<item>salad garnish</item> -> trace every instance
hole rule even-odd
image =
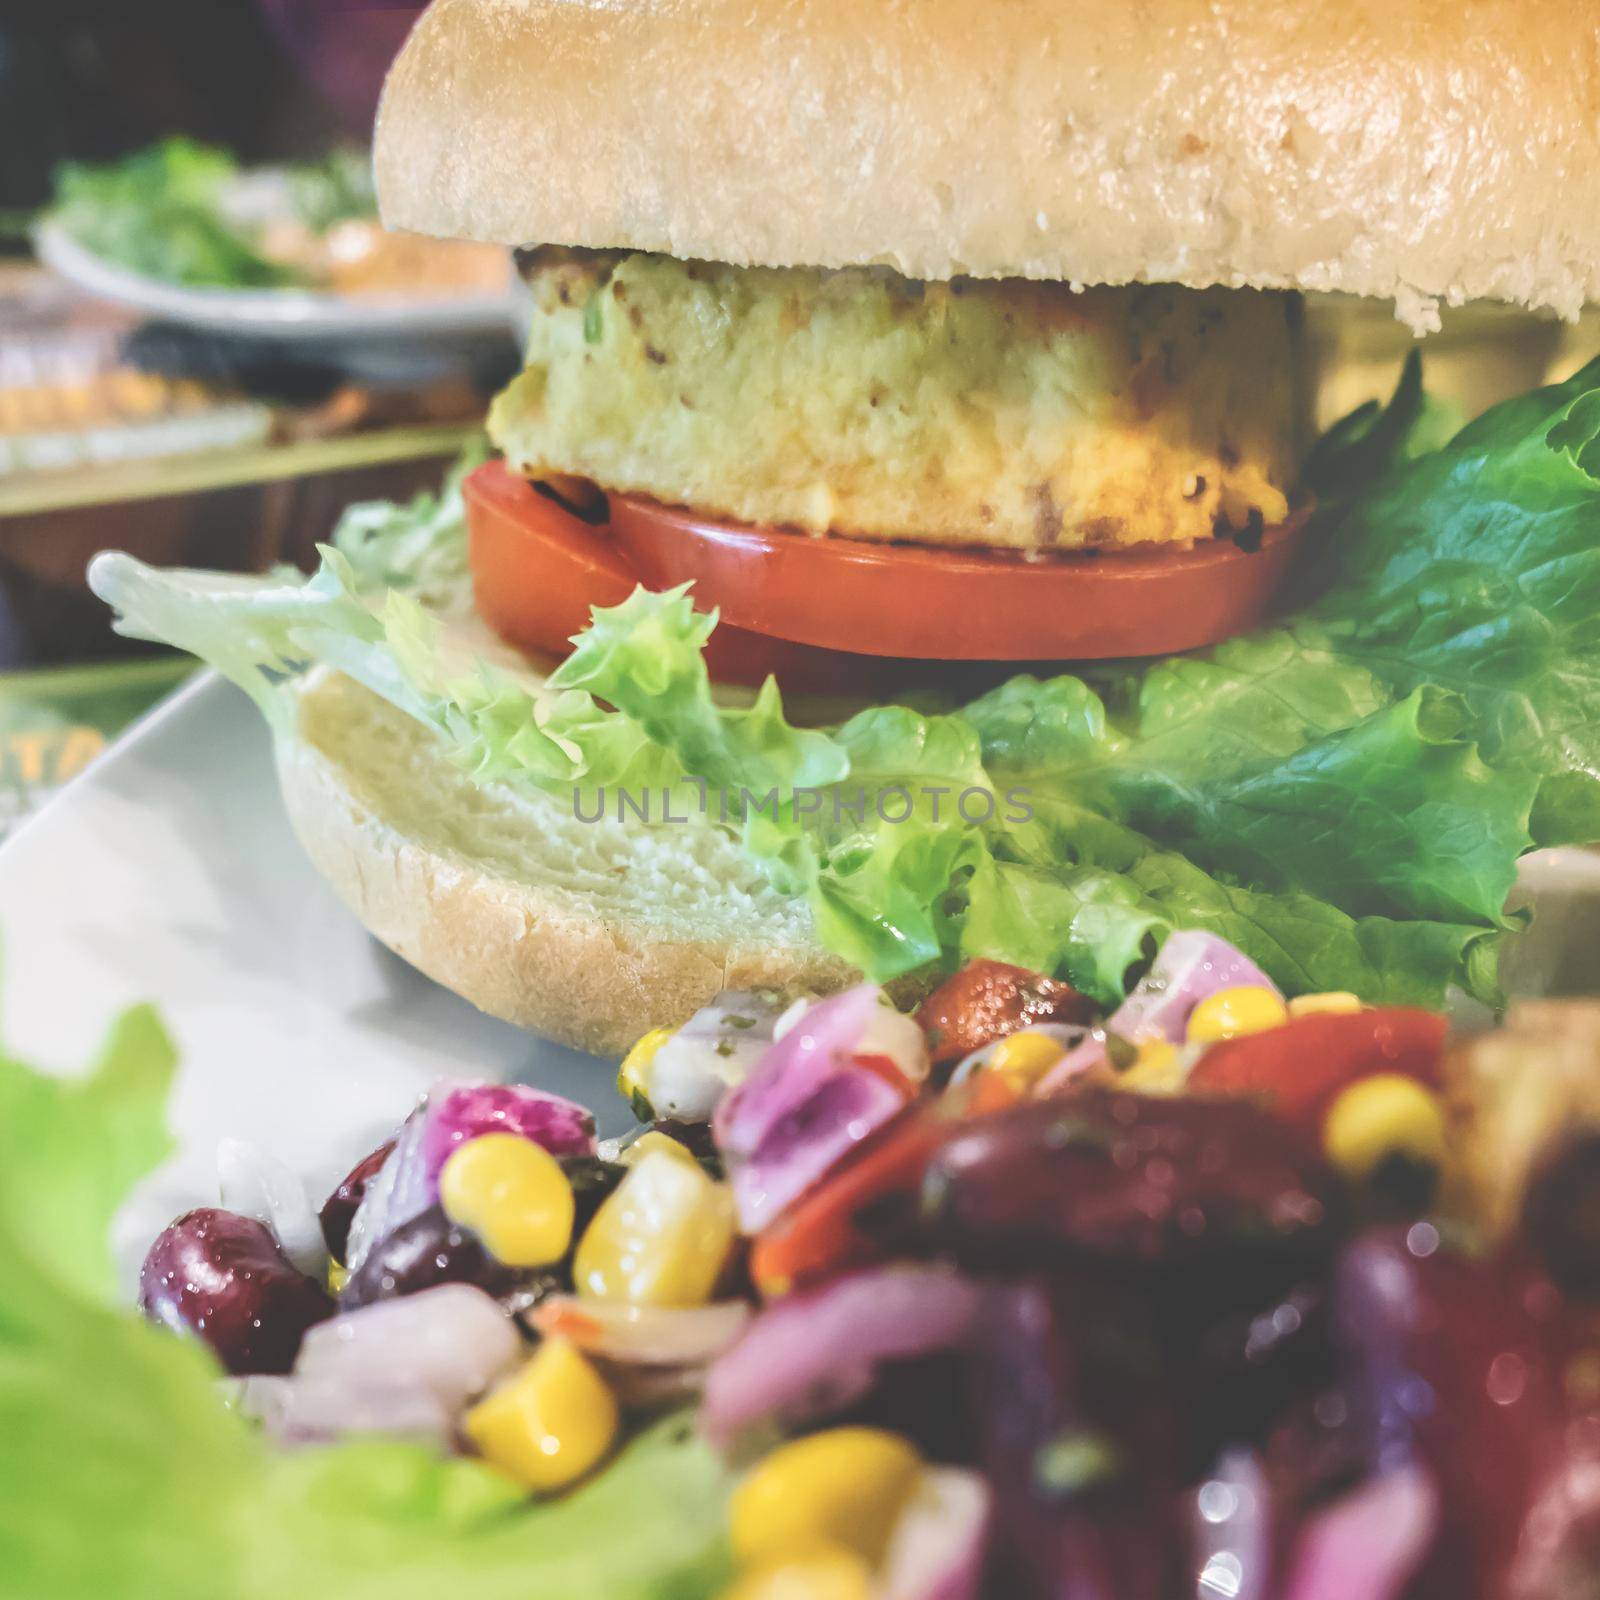
[[[444,1083],[404,1118],[392,1141],[352,1156],[306,1262],[309,1205],[276,1164],[233,1143],[223,1154],[230,1195],[245,1210],[201,1209],[179,1218],[151,1247],[142,1279],[148,1331],[55,1273],[49,1226],[21,1232],[16,1187],[0,1186],[0,1227],[21,1312],[92,1332],[120,1385],[137,1369],[163,1375],[125,1400],[163,1442],[168,1502],[142,1501],[155,1526],[186,1504],[179,1484],[217,1511],[247,1494],[272,1505],[287,1562],[315,1572],[324,1500],[337,1499],[368,1576],[434,1571],[499,1594],[513,1549],[536,1593],[973,1600],[1076,1592],[1203,1593],[1230,1582],[1239,1596],[1468,1595],[1566,1593],[1552,1576],[1586,1560],[1596,1235],[1580,1226],[1593,1181],[1600,1023],[1593,1007],[1529,1002],[1503,1030],[1453,1039],[1435,1014],[1365,1005],[1340,992],[1286,999],[1248,957],[1200,930],[1179,930],[1114,1013],[1037,974],[986,963],[957,974],[912,1018],[867,984],[823,1000],[733,993],[624,1066],[623,1097],[643,1106],[668,1092],[698,1114],[596,1142],[592,1117],[573,1102],[522,1085]],[[170,1071],[170,1050],[147,1015],[126,1024],[99,1077],[65,1088],[7,1063],[0,1084],[40,1130],[72,1128],[97,1164],[130,1129],[144,1162],[162,1153],[152,1111]],[[0,1375],[0,1400],[44,1417],[82,1399]],[[1492,1172],[1480,1156],[1508,1115],[1536,1134]],[[223,1464],[203,1485],[165,1454],[204,1445]],[[624,1508],[670,1493],[673,1527]],[[207,1546],[218,1561],[241,1559],[236,1521]],[[731,1066],[715,1045],[731,1031],[760,1045]],[[377,1485],[406,1462],[406,1511]],[[129,1538],[122,1560],[159,1570],[159,1553]],[[139,1453],[117,1434],[106,1458],[122,1473]],[[70,1358],[51,1347],[43,1366],[64,1382]],[[334,1560],[317,1593],[343,1594]]]

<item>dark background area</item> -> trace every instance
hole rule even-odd
[[[110,161],[177,133],[225,147],[245,166],[322,158],[335,146],[366,146],[383,76],[424,4],[386,0],[0,0],[0,270],[12,273],[0,298],[0,351],[51,339],[50,313],[16,287],[30,271],[30,218],[52,193],[52,173],[62,161]],[[84,587],[82,572],[95,550],[114,545],[160,562],[257,571],[279,560],[307,561],[350,501],[402,497],[436,484],[447,457],[423,456],[191,492],[102,500],[0,517],[0,804],[4,801],[5,674],[16,669],[84,662],[139,650],[111,634],[107,612]],[[217,384],[220,401],[242,396],[279,406],[303,436],[397,429],[437,419],[422,400],[406,411],[407,387],[363,420],[317,424],[318,408],[364,392],[331,351],[230,339],[152,323],[127,335],[120,352],[123,367]],[[458,381],[468,413],[482,407],[469,390],[477,373],[464,369]]]
[[[226,146],[247,162],[321,155],[331,144],[367,140],[381,77],[422,5],[379,0],[0,0],[0,211],[27,212],[47,198],[51,170],[60,159],[110,159],[170,133],[183,133]]]

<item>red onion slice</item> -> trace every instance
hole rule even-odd
[[[594,1118],[590,1111],[572,1100],[520,1084],[484,1083],[455,1087],[431,1099],[422,1143],[425,1175],[436,1196],[437,1181],[444,1164],[459,1145],[487,1133],[510,1132],[535,1142],[555,1156],[587,1156],[595,1152]]]
[[[1308,1520],[1295,1543],[1283,1600],[1397,1600],[1433,1541],[1439,1525],[1438,1494],[1430,1477],[1418,1467],[1405,1467],[1369,1481]]]
[[[729,1159],[729,1177],[741,1230],[748,1235],[757,1234],[821,1179],[856,1146],[896,1116],[907,1103],[906,1091],[868,1069],[851,1066],[833,1072],[783,1119],[772,1126],[760,1145],[750,1156]]]
[[[229,1401],[238,1411],[258,1422],[270,1439],[282,1446],[324,1444],[349,1435],[376,1435],[429,1445],[443,1454],[451,1448],[455,1418],[437,1397],[424,1391],[388,1390],[372,1386],[357,1390],[324,1378],[256,1376],[236,1381]]]
[[[1272,1528],[1269,1484],[1258,1457],[1247,1449],[1226,1450],[1207,1479],[1193,1495],[1191,1505],[1192,1555],[1196,1595],[1205,1600],[1271,1600]]]
[[[743,1335],[713,1364],[707,1377],[701,1425],[710,1442],[725,1449],[748,1427],[769,1420],[788,1427],[844,1409],[870,1391],[880,1364],[960,1346],[968,1339],[984,1297],[976,1285],[946,1268],[902,1264],[865,1269],[773,1302],[752,1321]]]
[[[1191,1013],[1202,999],[1221,990],[1243,986],[1264,987],[1277,994],[1277,987],[1256,964],[1227,941],[1203,930],[1179,930],[1168,937],[1147,974],[1099,1030],[1056,1065],[1038,1087],[1040,1094],[1053,1093],[1106,1059],[1105,1034],[1131,1040],[1154,1035],[1182,1044]]]
[[[796,1022],[766,1050],[749,1076],[720,1102],[713,1122],[716,1142],[725,1155],[734,1158],[753,1156],[768,1135],[807,1102],[824,1082],[848,1063],[883,996],[876,986],[865,983],[807,1007]]]
[[[369,1181],[351,1222],[347,1238],[345,1263],[352,1276],[361,1268],[374,1246],[427,1209],[432,1202],[424,1166],[423,1143],[427,1105],[425,1101],[414,1110],[401,1127],[387,1159]]]
[[[327,1266],[327,1252],[319,1219],[312,1207],[303,1180],[284,1162],[248,1141],[225,1137],[219,1141],[217,1158],[219,1190],[222,1208],[260,1221],[270,1229],[284,1253],[300,1272],[319,1279]]]
[[[486,1292],[467,1284],[448,1284],[372,1304],[321,1323],[302,1344],[294,1366],[294,1377],[354,1393],[365,1390],[429,1394],[453,1415],[519,1364],[527,1350],[513,1320]]]

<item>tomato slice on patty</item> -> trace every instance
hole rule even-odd
[[[514,645],[561,656],[592,607],[618,604],[639,581],[656,590],[691,581],[696,604],[722,613],[707,656],[714,678],[755,683],[771,671],[786,688],[822,693],[872,690],[926,675],[929,663],[1046,663],[1171,653],[1214,643],[1252,626],[1269,614],[1299,548],[1304,516],[1267,531],[1253,551],[1224,539],[1189,550],[1147,549],[1025,557],[1005,552],[880,543],[742,526],[632,495],[611,495],[608,525],[591,525],[496,461],[480,468],[466,481],[471,557],[477,603],[486,621]]]
[[[475,470],[466,481],[470,563],[477,609],[484,620],[501,638],[527,652],[562,658],[570,652],[570,639],[589,625],[591,608],[619,605],[642,580],[605,525],[591,524],[496,461]],[[706,649],[708,670],[717,682],[758,685],[771,673],[786,690],[815,695],[842,695],[873,690],[884,663],[762,636],[725,624],[716,629]]]

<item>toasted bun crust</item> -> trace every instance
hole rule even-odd
[[[296,734],[278,741],[278,774],[292,826],[312,861],[371,932],[413,965],[493,1015],[578,1048],[617,1056],[651,1027],[678,1025],[722,989],[759,987],[826,992],[860,976],[816,945],[806,907],[774,892],[727,838],[709,826],[580,823],[558,802],[478,785],[440,757],[422,726],[346,678],[322,673],[301,689]]]
[[[1145,281],[1330,290],[1390,299],[1419,327],[1436,317],[1436,300],[1497,299],[1572,315],[1600,289],[1600,6],[1593,0],[1044,0],[628,0],[434,0],[391,72],[377,123],[376,166],[384,219],[391,227],[505,243],[622,246],[745,265],[886,264],[913,278],[1021,276],[1089,284]]]

